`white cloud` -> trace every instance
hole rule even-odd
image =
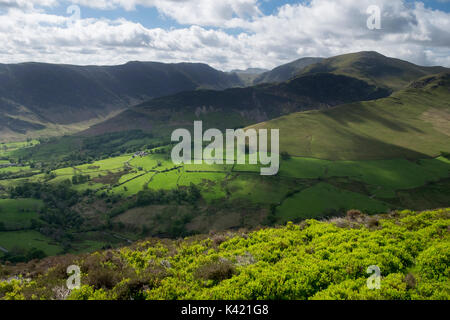
[[[132,11],[138,5],[156,6],[160,11],[187,25],[181,28],[165,30],[159,28],[149,29],[140,24],[122,19],[113,21],[104,19],[83,19],[68,27],[69,17],[44,13],[42,7],[55,5],[55,0],[25,1],[0,0],[0,4],[8,2],[7,10],[0,18],[0,62],[5,63],[28,61],[41,61],[59,63],[92,64],[118,64],[133,60],[153,60],[169,62],[189,61],[204,62],[221,69],[260,67],[270,68],[303,56],[328,56],[364,50],[374,50],[386,55],[408,60],[420,64],[450,66],[450,13],[427,9],[421,2],[410,7],[400,0],[315,0],[295,5],[284,5],[274,15],[263,16],[260,12],[256,0],[224,0],[220,6],[212,1],[170,0],[166,1],[152,0],[77,0],[72,2],[104,9],[113,9],[120,6]],[[366,8],[374,3],[382,7],[382,30],[369,30],[366,26]],[[242,28],[242,33],[236,35],[228,32],[229,28]],[[210,28],[211,24],[220,28]]]
[[[161,0],[71,0],[72,3],[98,9],[109,10],[121,7],[127,10],[135,10],[137,6],[149,7],[153,7],[157,8],[159,12],[173,19],[182,24],[192,24],[212,26],[216,26],[221,25],[225,22],[235,17],[243,18],[250,17],[255,17],[261,14],[256,0]]]
[[[28,10],[34,9],[36,6],[40,6],[49,7],[54,6],[58,4],[58,0],[0,0],[0,9],[9,8],[20,8]]]

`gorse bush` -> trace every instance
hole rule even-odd
[[[289,222],[285,227],[263,229],[249,233],[229,232],[218,240],[218,236],[199,236],[177,240],[162,240],[152,239],[123,248],[81,256],[73,261],[82,268],[81,287],[70,292],[67,299],[403,299],[450,299],[450,240],[449,236],[450,208],[421,212],[401,211],[369,218],[361,213],[351,214],[346,218],[324,222],[307,220],[298,225]],[[28,276],[26,268],[12,280],[5,279],[15,274],[8,271],[8,266],[3,266],[4,281],[0,282],[0,298],[5,299],[56,299],[55,289],[65,283],[66,278],[51,270]],[[381,289],[369,289],[367,285],[367,267],[377,265],[381,271]],[[58,265],[57,258],[53,258],[53,264]]]
[[[222,258],[216,261],[212,261],[206,264],[201,266],[196,270],[195,275],[198,279],[209,280],[215,283],[231,278],[235,272],[235,268],[233,264],[229,261]]]

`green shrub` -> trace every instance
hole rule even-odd
[[[196,270],[195,275],[196,278],[206,280],[210,280],[217,283],[230,278],[235,274],[235,268],[233,264],[229,261],[224,259],[219,259],[216,261],[209,262],[201,266]]]

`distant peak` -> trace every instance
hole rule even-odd
[[[251,74],[261,74],[269,71],[268,69],[256,68],[248,68],[244,70],[238,69],[233,70],[229,71],[232,73]]]
[[[362,51],[360,52],[352,53],[341,55],[344,56],[352,56],[356,57],[373,58],[385,58],[387,57],[375,51]]]

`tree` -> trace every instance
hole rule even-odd
[[[280,153],[282,160],[287,160],[291,159],[291,156],[288,152],[284,151]]]

